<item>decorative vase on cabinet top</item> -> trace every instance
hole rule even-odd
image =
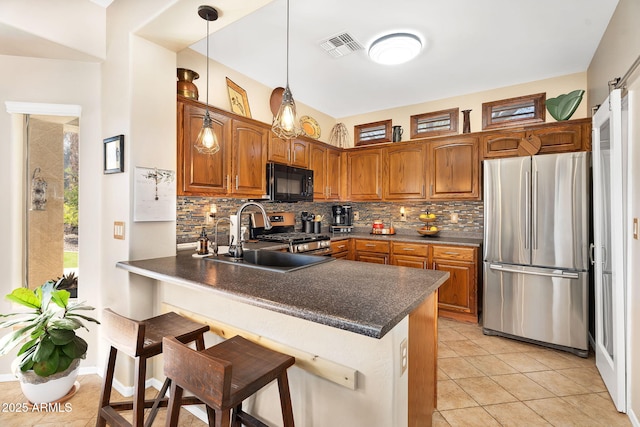
[[[199,96],[197,87],[192,81],[199,78],[199,74],[195,71],[183,68],[177,68],[177,76],[178,80],[177,85],[177,91],[178,95],[197,100]]]

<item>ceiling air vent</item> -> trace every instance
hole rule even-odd
[[[346,32],[331,37],[321,42],[320,45],[328,54],[335,58],[341,57],[356,51],[364,49],[364,47],[348,33]]]

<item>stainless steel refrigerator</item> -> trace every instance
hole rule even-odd
[[[483,329],[485,334],[507,336],[569,351],[584,357],[588,354],[588,312],[589,262],[590,152],[577,152],[488,160],[484,161],[484,236]]]

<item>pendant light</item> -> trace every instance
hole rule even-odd
[[[206,46],[207,59],[206,84],[206,112],[203,121],[203,126],[197,137],[195,147],[198,152],[204,154],[212,155],[216,153],[221,149],[218,140],[212,126],[212,121],[208,110],[209,78],[209,22],[217,20],[218,16],[216,9],[207,5],[203,5],[198,7],[198,15],[202,18],[207,21]]]
[[[286,85],[282,97],[282,102],[278,111],[273,120],[272,127],[272,131],[279,137],[283,139],[291,139],[296,137],[302,133],[299,123],[296,111],[296,106],[289,85],[289,0],[287,0],[287,22],[286,26],[287,30],[286,35]]]

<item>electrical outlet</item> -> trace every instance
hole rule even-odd
[[[125,239],[125,222],[123,221],[114,221],[114,233],[113,235],[114,239],[123,240]]]
[[[459,217],[458,213],[452,213],[450,216],[450,221],[455,224],[459,222]]]
[[[354,221],[358,221],[360,218],[360,216],[359,211],[354,211]]]
[[[400,352],[401,372],[401,376],[407,370],[408,364],[408,353],[407,340],[406,338],[401,342],[400,347]]]

